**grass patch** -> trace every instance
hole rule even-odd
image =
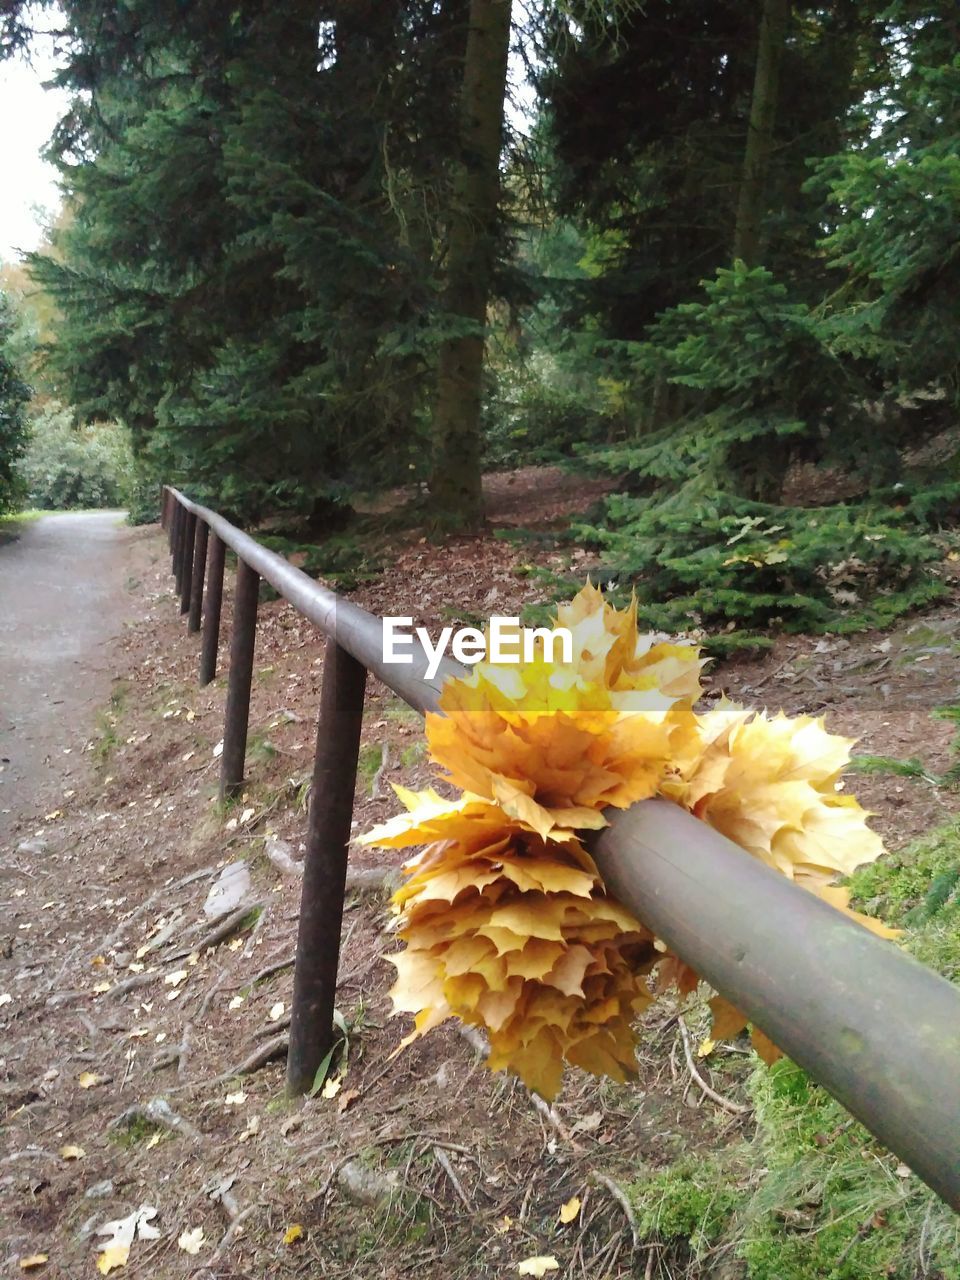
[[[400,755],[401,763],[404,767],[414,767],[425,759],[427,754],[427,746],[425,740],[419,740],[404,748]]]
[[[736,1275],[747,1280],[960,1280],[960,1219],[793,1062],[782,1060],[769,1069],[758,1065],[747,1084],[758,1124],[754,1140],[692,1158],[689,1152],[664,1168],[634,1182],[629,1189],[642,1238],[661,1244],[661,1273],[673,1276]],[[857,907],[905,930],[902,945],[920,960],[952,980],[960,982],[960,821],[952,821],[898,852],[860,869],[849,882]],[[738,1270],[729,1272],[730,1260],[738,1259]]]
[[[393,695],[385,704],[383,710],[383,718],[399,725],[422,727],[423,723],[423,717],[406,703]]]
[[[357,773],[358,779],[364,791],[368,794],[372,793],[374,780],[380,770],[383,759],[383,747],[379,744],[370,743],[361,745],[358,757]]]
[[[98,712],[96,718],[95,740],[93,746],[93,754],[96,764],[100,767],[105,767],[121,742],[120,721],[125,710],[129,688],[126,681],[118,681],[111,693],[107,707]]]
[[[134,1147],[147,1140],[155,1134],[162,1132],[161,1127],[154,1124],[143,1116],[137,1115],[124,1124],[110,1129],[108,1133],[110,1141],[122,1148],[127,1149]]]

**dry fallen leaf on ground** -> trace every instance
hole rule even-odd
[[[284,1244],[289,1246],[299,1240],[303,1235],[303,1229],[300,1223],[292,1223],[286,1230],[283,1238]]]
[[[178,1245],[181,1250],[191,1255],[195,1255],[199,1253],[204,1243],[204,1232],[203,1228],[198,1226],[192,1229],[183,1231],[178,1239]]]
[[[97,1263],[98,1270],[105,1275],[117,1268],[126,1266],[134,1239],[147,1240],[157,1239],[161,1236],[159,1230],[151,1225],[151,1220],[156,1217],[158,1211],[154,1206],[142,1205],[124,1218],[111,1221],[96,1229],[96,1235],[111,1235],[110,1239],[100,1246],[100,1256]]]
[[[188,972],[185,968],[167,974],[164,978],[164,984],[176,987],[188,977]]]
[[[534,1277],[538,1280],[550,1272],[559,1270],[559,1264],[554,1256],[534,1256],[525,1260],[518,1265],[518,1273],[522,1276]]]
[[[78,1160],[84,1158],[85,1154],[85,1150],[81,1147],[77,1145],[67,1144],[62,1147],[59,1153],[62,1159],[67,1160]]]
[[[225,1106],[241,1106],[246,1100],[246,1094],[241,1090],[226,1095],[224,1100]]]
[[[560,1207],[559,1214],[559,1221],[564,1225],[568,1224],[577,1218],[580,1212],[581,1206],[581,1198],[574,1196]]]
[[[38,1253],[20,1259],[18,1264],[20,1269],[25,1271],[34,1269],[44,1265],[48,1260],[48,1254]]]
[[[269,1009],[269,1019],[275,1021],[282,1017],[285,1011],[285,1006],[283,1002],[277,1002]]]
[[[337,1095],[341,1089],[342,1081],[341,1077],[331,1077],[325,1083],[321,1092],[323,1098],[330,1099]]]
[[[91,1088],[103,1083],[103,1077],[95,1073],[84,1071],[78,1078],[77,1082],[80,1088],[85,1089]]]

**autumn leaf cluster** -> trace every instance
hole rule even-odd
[[[635,1069],[635,1017],[670,982],[690,991],[700,979],[607,892],[581,835],[607,825],[602,811],[659,795],[678,804],[796,883],[846,911],[845,893],[832,880],[880,854],[881,844],[856,801],[838,790],[851,742],[828,733],[819,720],[768,715],[727,704],[696,715],[703,661],[694,645],[638,633],[635,609],[615,610],[590,584],[556,614],[574,640],[571,663],[548,662],[542,652],[523,664],[478,663],[467,677],[446,682],[437,715],[426,716],[430,756],[461,794],[454,799],[397,789],[407,811],[368,834],[365,842],[393,848],[423,846],[406,865],[406,881],[394,896],[396,930],[406,947],[392,958],[399,975],[391,993],[396,1011],[414,1015],[414,1027],[404,1045],[453,1016],[485,1030],[490,1042],[489,1068],[512,1070],[544,1097],[556,1096],[565,1062],[622,1081]],[[736,1034],[747,1019],[717,996],[714,1036]],[[766,1058],[776,1056],[776,1048],[757,1031],[754,1042]]]

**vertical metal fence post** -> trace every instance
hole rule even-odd
[[[211,531],[209,541],[206,589],[203,612],[203,633],[199,673],[199,682],[201,686],[207,685],[215,678],[219,643],[226,545],[218,535]]]
[[[188,632],[195,633],[200,632],[208,538],[208,526],[204,520],[198,518],[196,523],[191,585],[189,599]]]
[[[337,983],[345,883],[367,670],[330,637],[326,642],[304,866],[287,1069],[287,1093],[292,1096],[305,1094],[312,1088],[318,1069],[333,1043],[333,1019]]]
[[[242,789],[255,643],[260,576],[243,561],[239,559],[235,590],[228,690],[226,702],[220,788],[221,800],[237,794]]]
[[[175,584],[175,591],[179,597],[182,590],[183,576],[183,566],[186,543],[186,531],[188,515],[186,508],[180,505],[179,512],[176,546],[174,562]]]
[[[181,600],[180,611],[182,615],[189,612],[193,572],[197,519],[195,513],[187,512],[184,529],[184,547],[181,565],[181,578],[179,584],[179,589]]]
[[[183,510],[178,500],[173,499],[173,508],[171,516],[170,535],[171,571],[176,576],[178,563],[179,547],[179,539]]]

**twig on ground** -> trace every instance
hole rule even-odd
[[[150,985],[158,979],[160,975],[159,971],[153,971],[134,975],[110,988],[104,995],[110,1000],[126,994],[131,991]]]
[[[269,906],[264,906],[260,912],[251,930],[246,943],[241,954],[241,958],[246,959],[251,956],[258,937],[266,922],[269,912]]]
[[[227,975],[227,970],[221,970],[217,977],[205,994],[196,1014],[196,1019],[198,1022],[204,1019],[215,996],[222,986]]]
[[[253,1032],[251,1038],[255,1040],[261,1039],[265,1036],[275,1034],[288,1029],[291,1023],[291,1016],[288,1015],[268,1023],[262,1027]]]
[[[182,1081],[185,1079],[186,1075],[188,1059],[191,1046],[192,1034],[192,1023],[186,1023],[184,1027],[182,1036],[178,1051],[178,1065],[177,1069],[178,1079]]]
[[[375,800],[380,798],[381,794],[380,788],[385,772],[389,766],[390,761],[389,742],[385,740],[381,746],[381,760],[380,765],[373,777],[370,790],[371,798]]]
[[[181,929],[185,917],[182,908],[178,908],[175,912],[173,918],[149,940],[139,954],[146,955],[161,948]]]
[[[195,1088],[208,1087],[229,1081],[237,1077],[251,1074],[275,1058],[284,1055],[288,1049],[289,1037],[285,1032],[276,1035],[270,1040],[263,1044],[240,1063],[211,1079],[198,1081],[179,1087],[186,1088]]]
[[[162,886],[151,895],[123,921],[119,924],[112,934],[100,943],[99,953],[105,952],[115,945],[131,925],[151,908],[157,902],[198,880],[216,874],[216,867],[210,866],[192,872],[170,885]]]
[[[243,1224],[261,1205],[257,1202],[236,1213],[232,1218],[218,1245],[204,1266],[191,1274],[190,1280],[200,1280],[204,1275],[213,1276],[213,1268],[217,1266],[223,1253],[236,1236]]]
[[[693,1058],[688,1030],[682,1017],[679,1017],[678,1024],[688,1069],[692,1077],[704,1094],[729,1113],[735,1115],[745,1115],[751,1113],[751,1107],[737,1103],[725,1097],[712,1088],[703,1078],[699,1071]]]
[[[434,1145],[433,1150],[434,1156],[448,1178],[454,1190],[468,1212],[472,1212],[472,1205],[465,1193],[453,1167],[449,1157],[444,1149],[438,1145]]]
[[[595,1185],[602,1185],[619,1204],[630,1227],[634,1249],[638,1248],[640,1243],[636,1219],[633,1209],[623,1189],[609,1176],[593,1170],[588,1177]]]
[[[253,911],[262,910],[265,905],[261,902],[250,902],[241,906],[218,922],[216,926],[200,939],[197,943],[178,952],[171,959],[178,959],[194,952],[201,953],[216,945],[234,933]]]
[[[253,986],[269,977],[295,965],[296,959],[296,955],[291,955],[285,959],[269,964],[243,983],[243,985]]]

